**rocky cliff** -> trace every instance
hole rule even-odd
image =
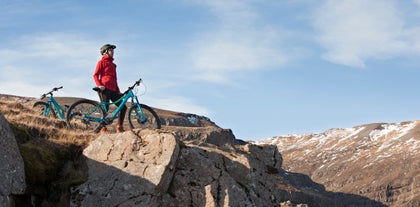
[[[321,184],[315,182],[306,174],[289,170],[289,162],[285,165],[284,159],[275,144],[255,144],[236,139],[231,130],[219,127],[206,118],[188,114],[160,113],[166,122],[179,124],[167,124],[163,129],[155,131],[131,131],[101,135],[91,134],[79,134],[68,130],[61,120],[39,117],[31,109],[32,100],[23,98],[0,99],[0,109],[10,124],[12,131],[6,136],[15,136],[18,148],[13,151],[22,156],[25,170],[26,189],[15,192],[0,192],[4,198],[16,200],[19,205],[30,206],[312,206],[386,206],[382,203],[355,193],[335,192],[327,189]],[[305,166],[307,162],[301,161],[295,165]],[[7,168],[0,173],[10,173],[11,169]],[[10,181],[2,178],[0,183],[4,184]]]
[[[6,120],[2,114],[0,114],[0,132],[1,136],[0,141],[0,150],[1,154],[0,159],[0,199],[0,206],[8,206],[15,205],[15,201],[8,195],[16,195],[23,194],[26,187],[24,165],[22,157],[18,149],[18,146],[16,142],[15,137],[9,125]]]
[[[297,203],[303,206],[383,206],[382,204],[360,196],[325,191],[323,186],[315,183],[306,176],[301,174],[288,172],[282,169],[282,157],[275,145],[256,145],[235,140],[233,136],[228,139],[217,141],[216,143],[204,142],[179,136],[178,128],[157,131],[132,131],[119,134],[102,135],[95,139],[83,152],[87,165],[88,176],[86,182],[78,186],[72,188],[71,200],[72,206],[221,206],[292,206]],[[202,130],[183,128],[184,132],[189,131],[198,137],[216,136],[220,131],[210,128]]]
[[[390,206],[420,206],[420,121],[409,121],[400,123],[379,123],[357,126],[350,128],[331,129],[321,133],[284,136],[279,136],[255,142],[259,144],[272,144],[277,146],[284,159],[283,168],[289,171],[300,173],[307,175],[316,182],[323,185],[330,191],[348,193],[367,197]]]

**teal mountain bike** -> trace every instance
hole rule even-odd
[[[45,101],[38,101],[34,103],[33,107],[36,112],[40,112],[40,115],[47,117],[57,118],[57,117],[61,119],[65,119],[66,109],[69,106],[62,106],[57,102],[53,96],[53,92],[58,91],[58,90],[63,88],[63,86],[59,87],[57,87],[53,88],[50,92],[43,94],[40,99],[42,100],[48,96],[49,95],[48,99]]]
[[[102,127],[110,124],[117,118],[122,107],[131,99],[131,105],[128,111],[128,118],[129,124],[132,129],[142,128],[155,129],[161,129],[161,122],[159,117],[155,111],[150,107],[139,102],[138,97],[134,94],[133,89],[143,81],[140,79],[133,84],[135,85],[128,88],[120,99],[114,102],[98,102],[86,99],[82,99],[72,104],[69,108],[67,114],[67,123],[69,128],[79,130],[90,130],[98,133]],[[120,101],[121,103],[109,117],[107,115],[111,104],[117,105]],[[100,94],[100,89],[96,87],[92,89]]]

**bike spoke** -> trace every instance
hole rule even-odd
[[[83,100],[75,103],[69,108],[67,116],[67,121],[70,128],[77,130],[89,130],[93,131],[94,130],[98,127],[105,115],[101,107],[97,105],[95,104],[97,103],[87,100]]]
[[[145,105],[141,104],[139,105],[141,106],[135,105],[130,108],[128,116],[129,121],[131,128],[136,129],[140,128],[143,129],[158,129],[161,127],[160,120],[156,113],[153,110],[153,109]]]

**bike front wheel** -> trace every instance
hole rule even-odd
[[[38,101],[34,103],[33,108],[36,114],[38,114],[45,117],[49,117],[56,118],[57,116],[55,112],[50,105],[43,101]]]
[[[128,116],[128,120],[131,128],[134,129],[139,129],[137,128],[146,129],[144,128],[151,129],[160,129],[161,127],[161,123],[160,119],[155,111],[150,107],[146,105],[142,104],[136,104],[132,106],[131,106],[129,110]]]
[[[93,131],[97,129],[100,125],[105,117],[105,113],[103,109],[99,103],[89,100],[83,99],[78,101],[77,101],[70,106],[67,112],[67,124],[70,129],[88,131]]]

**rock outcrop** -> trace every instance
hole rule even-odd
[[[0,150],[1,154],[0,159],[0,206],[14,206],[14,195],[22,195],[26,189],[25,176],[24,165],[22,157],[19,151],[17,143],[14,135],[7,121],[0,112]]]
[[[101,135],[95,140],[83,151],[88,169],[88,176],[87,181],[79,186],[72,188],[71,205],[75,207],[92,206],[204,206],[292,206],[299,204],[310,206],[344,206],[353,206],[348,204],[371,206],[383,206],[383,205],[362,197],[325,191],[324,187],[311,181],[307,176],[295,173],[290,173],[282,169],[283,158],[275,145],[257,145],[230,140],[234,136],[224,136],[226,132],[209,128],[192,132],[197,129],[192,128],[190,132],[199,138],[193,141],[190,136],[186,136],[188,129],[177,131],[172,130],[129,132],[118,134]],[[218,142],[212,143],[199,141],[203,140],[213,140],[208,137],[226,137]]]
[[[143,131],[138,134],[127,132],[119,134],[102,135],[92,142],[83,152],[87,159],[88,173],[88,181],[74,189],[73,195],[72,206],[154,206],[158,203],[157,196],[164,194],[169,187],[174,171],[180,148],[179,144],[173,135],[167,134],[154,133],[150,131]]]

